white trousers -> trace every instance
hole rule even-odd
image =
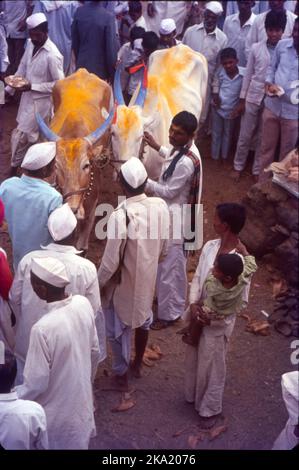
[[[183,249],[183,244],[170,244],[166,258],[158,265],[157,281],[156,285],[158,304],[158,319],[168,321],[172,321],[182,316],[185,308],[187,289],[187,282],[186,267],[187,259],[184,254]]]
[[[194,403],[196,409],[200,416],[209,417],[216,415],[222,412],[222,402],[226,376],[226,356],[228,340],[232,333],[235,321],[235,315],[232,315],[230,319],[211,322],[211,326],[204,327],[197,347],[187,345],[185,360],[185,397],[187,402]]]

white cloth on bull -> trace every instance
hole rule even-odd
[[[16,317],[16,340],[15,353],[18,365],[18,370],[16,382],[18,384],[22,383],[22,377],[26,356],[28,350],[30,333],[32,327],[46,312],[46,303],[35,294],[32,288],[30,280],[30,267],[32,258],[39,258],[50,257],[59,259],[65,266],[71,283],[66,288],[66,292],[73,295],[78,294],[86,297],[89,301],[93,308],[98,336],[100,352],[99,361],[103,361],[106,356],[106,348],[105,325],[104,316],[102,310],[99,288],[96,269],[92,262],[79,256],[80,253],[74,247],[52,243],[40,250],[34,251],[26,255],[19,264],[10,292],[10,298],[12,307]]]
[[[189,27],[184,34],[182,42],[194,50],[203,54],[206,58],[208,62],[208,83],[207,94],[204,107],[201,114],[200,122],[204,122],[206,119],[208,114],[210,103],[212,82],[216,69],[219,64],[219,52],[227,46],[227,37],[217,26],[212,33],[207,33],[202,22],[201,24]]]
[[[145,7],[143,13],[147,25],[148,31],[153,31],[157,34],[159,34],[159,30],[162,19],[167,18],[171,18],[175,21],[177,29],[177,34],[179,35],[182,33],[185,21],[188,11],[190,7],[190,2],[186,1],[155,1],[151,2],[153,6],[155,11],[155,15],[151,18],[147,13],[147,9]]]
[[[195,408],[201,416],[209,417],[221,412],[226,370],[225,359],[228,340],[233,332],[236,316],[231,315],[223,320],[212,322],[210,326],[205,326],[201,335],[198,347],[187,346],[185,358],[185,397],[188,402],[195,403]],[[191,284],[189,298],[190,305],[205,298],[204,284],[206,279],[211,272],[214,265],[215,259],[220,248],[221,242],[220,238],[206,242],[201,253],[196,271]],[[243,292],[243,301],[248,302],[250,283]],[[190,321],[190,313],[188,308],[184,314],[184,319]],[[231,253],[236,252],[233,249]]]
[[[37,142],[39,137],[39,132],[38,125],[36,121],[35,113],[38,112],[44,120],[48,121],[52,113],[52,101],[51,94],[56,81],[64,78],[63,67],[63,58],[59,51],[53,42],[48,38],[44,45],[33,55],[34,44],[28,39],[26,48],[17,71],[15,75],[25,77],[31,84],[31,90],[26,92],[22,93],[21,99],[16,120],[18,124],[17,129],[22,133],[26,134],[28,142],[32,144]],[[6,91],[13,96],[15,89],[7,86]],[[14,153],[12,153],[12,163],[14,158]]]
[[[30,343],[24,371],[24,383],[16,388],[19,398],[34,400],[44,407],[47,420],[49,443],[49,449],[88,449],[89,441],[96,433],[93,409],[93,403],[92,382],[95,376],[99,359],[99,348],[94,319],[94,313],[89,301],[81,295],[70,296],[63,300],[47,304],[47,313],[33,326],[30,336]]]
[[[125,203],[121,203],[110,216],[108,223],[108,239],[98,273],[100,288],[105,288],[105,295],[103,299],[103,307],[109,308],[112,298],[115,312],[124,324],[133,328],[137,328],[143,325],[150,315],[154,294],[158,263],[167,253],[168,224],[169,216],[167,205],[159,198],[153,198],[143,194],[126,199]],[[121,269],[121,278],[114,276]],[[128,217],[130,223],[127,223],[126,216]]]
[[[295,435],[295,426],[298,432],[299,406],[299,373],[296,369],[296,371],[289,372],[282,375],[281,383],[282,389],[282,396],[286,407],[288,412],[289,418],[284,428],[278,437],[275,441],[273,445],[272,450],[290,450],[299,444],[299,439],[298,435]]]

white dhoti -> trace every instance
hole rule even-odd
[[[33,138],[28,134],[16,128],[12,131],[11,140],[11,167],[20,167],[26,153],[30,146],[40,141],[38,134],[37,138]]]
[[[209,417],[216,415],[222,412],[222,401],[226,376],[226,354],[228,341],[232,333],[234,326],[236,317],[233,315],[228,319],[211,322],[211,326],[205,326],[199,341],[198,347],[191,346],[187,345],[185,360],[185,397],[187,402],[195,404],[195,408],[198,412],[200,416]]]
[[[159,264],[158,269],[156,286],[158,303],[158,319],[168,321],[172,321],[181,317],[185,309],[187,289],[187,281],[186,268],[187,258],[185,257],[182,244],[170,244],[166,258]]]

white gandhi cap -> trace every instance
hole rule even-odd
[[[135,157],[131,157],[128,161],[121,166],[121,171],[122,175],[125,180],[131,187],[135,189],[141,186],[146,180],[148,176],[145,167],[139,159]]]
[[[162,35],[166,35],[170,34],[174,31],[176,30],[176,25],[175,21],[171,18],[166,18],[168,19],[163,19],[161,22],[159,32]]]
[[[40,25],[41,24],[47,22],[47,18],[44,13],[40,13],[42,12],[33,14],[26,19],[26,22],[28,29],[33,29]]]
[[[31,262],[31,269],[33,273],[39,278],[49,284],[56,287],[62,288],[69,284],[70,281],[66,271],[65,265],[62,262],[55,258],[49,257],[42,258],[33,258]]]
[[[206,2],[205,9],[210,11],[217,15],[219,15],[223,13],[223,8],[220,2],[216,1],[211,1],[207,3]]]
[[[42,168],[46,166],[55,158],[56,152],[56,142],[46,142],[44,143],[39,143],[31,146],[26,153],[22,163],[21,167],[28,170],[37,170]]]
[[[54,241],[59,241],[64,239],[73,233],[77,225],[77,220],[75,216],[67,202],[65,204],[58,208],[53,211],[50,215],[48,219],[48,229]]]

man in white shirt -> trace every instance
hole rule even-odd
[[[149,31],[153,31],[158,34],[161,21],[166,18],[172,18],[175,22],[177,26],[177,34],[181,36],[183,29],[188,12],[191,7],[191,2],[187,1],[147,1],[147,7],[144,12],[144,15]]]
[[[99,342],[100,352],[99,362],[106,358],[106,348],[105,325],[102,309],[96,269],[92,262],[80,256],[81,252],[77,251],[74,245],[75,230],[77,225],[77,219],[67,203],[52,212],[48,220],[48,228],[54,242],[42,247],[42,249],[30,252],[20,261],[10,292],[10,299],[16,318],[16,340],[15,353],[17,357],[18,367],[17,384],[23,383],[23,371],[29,344],[30,333],[33,326],[45,313],[46,307],[46,302],[37,296],[31,287],[31,263],[33,258],[41,259],[48,257],[58,259],[64,263],[70,282],[65,291],[70,294],[85,296],[89,301],[93,309]]]
[[[184,312],[187,289],[186,263],[187,259],[184,248],[184,226],[183,217],[184,205],[190,205],[191,186],[195,191],[196,204],[200,204],[202,180],[202,172],[200,155],[193,141],[194,136],[198,123],[194,115],[186,111],[174,115],[169,132],[169,139],[172,149],[160,146],[149,133],[145,133],[145,141],[165,159],[162,169],[162,173],[158,183],[149,179],[146,188],[155,196],[161,197],[168,204],[171,214],[170,240],[167,257],[159,266],[157,281],[158,312],[157,319],[151,326],[152,329],[161,329],[171,325],[178,320]],[[176,221],[178,214],[180,216],[179,225]],[[179,233],[172,233],[175,229],[179,228]],[[198,184],[194,185],[195,177]]]
[[[152,304],[154,295],[158,264],[166,255],[168,234],[169,216],[167,206],[164,201],[159,198],[147,197],[144,193],[147,177],[147,173],[141,161],[133,157],[120,167],[120,180],[124,193],[128,198],[115,209],[108,221],[108,238],[98,274],[102,297],[106,323],[107,336],[111,345],[113,356],[113,363],[112,368],[115,375],[112,379],[114,385],[120,390],[126,391],[128,387],[128,378],[127,374],[130,360],[132,330],[136,328],[135,339],[135,358],[132,364],[132,369],[135,376],[140,376],[141,363],[148,337],[149,327],[152,321]]]
[[[0,364],[0,446],[7,450],[41,450],[48,449],[48,441],[46,417],[45,413],[41,405],[33,401],[19,399],[16,392],[12,390],[17,371],[17,366],[15,357],[6,350],[4,357],[4,364]]]
[[[66,295],[65,288],[70,281],[63,263],[55,258],[33,258],[31,266],[31,280],[34,291],[41,299],[47,302],[47,313],[33,326],[30,336],[30,342],[24,372],[24,383],[16,388],[19,397],[34,400],[43,406],[46,414],[47,420],[49,443],[49,449],[88,449],[89,441],[96,433],[94,417],[92,385],[96,373],[99,357],[99,349],[93,310],[90,303],[85,297],[78,295]]]
[[[129,15],[133,22],[134,22],[130,29],[131,29],[135,26],[142,27],[146,32],[147,30],[147,26],[144,18],[142,14],[142,6],[140,1],[129,1],[128,3],[129,11]]]
[[[285,0],[269,0],[269,10],[260,14],[256,16],[249,33],[246,39],[245,50],[246,57],[248,58],[250,50],[252,45],[265,39],[266,39],[265,22],[265,18],[268,12],[269,11],[275,11],[281,14],[286,13],[287,21],[283,36],[283,38],[287,38],[291,37],[296,17],[294,13],[290,11],[285,9]]]
[[[24,52],[24,48],[27,36],[26,25],[26,18],[32,13],[33,7],[33,0],[4,0],[2,2],[4,17],[4,22],[8,46],[8,52],[10,65],[8,69],[8,75],[15,73],[19,65],[21,59]]]
[[[250,0],[240,0],[236,2],[238,5],[239,13],[227,16],[224,22],[223,31],[226,35],[228,40],[227,46],[235,49],[238,57],[240,66],[245,67],[247,62],[247,59],[245,55],[245,41],[253,23],[256,16],[252,11],[252,8],[255,2]]]
[[[208,62],[208,82],[207,95],[200,119],[200,125],[204,124],[208,116],[210,105],[212,81],[218,64],[219,64],[219,52],[227,46],[227,37],[217,26],[217,22],[220,16],[223,12],[223,8],[220,2],[212,1],[205,5],[204,20],[201,24],[192,26],[185,31],[182,42],[194,50],[203,54],[206,58]]]
[[[15,75],[27,78],[28,83],[17,90],[23,91],[16,120],[18,124],[16,129],[12,133],[11,141],[12,157],[11,156],[12,175],[16,174],[16,170],[21,164],[25,154],[28,148],[39,140],[39,131],[35,116],[36,112],[40,114],[44,120],[49,121],[52,111],[52,102],[51,93],[56,81],[60,79],[64,78],[63,67],[63,58],[56,46],[48,37],[48,25],[46,17],[43,13],[35,13],[26,19],[30,39]],[[15,94],[15,89],[7,86],[5,91],[11,95]]]
[[[238,106],[241,113],[245,111],[242,117],[239,137],[236,152],[234,159],[234,171],[232,175],[235,181],[239,181],[241,175],[245,167],[249,152],[253,146],[254,136],[256,137],[255,154],[252,169],[254,180],[258,179],[260,168],[259,158],[261,134],[261,117],[264,106],[265,84],[266,74],[277,45],[283,34],[286,23],[286,16],[270,10],[265,17],[265,26],[267,39],[252,45],[240,95],[239,105]]]

